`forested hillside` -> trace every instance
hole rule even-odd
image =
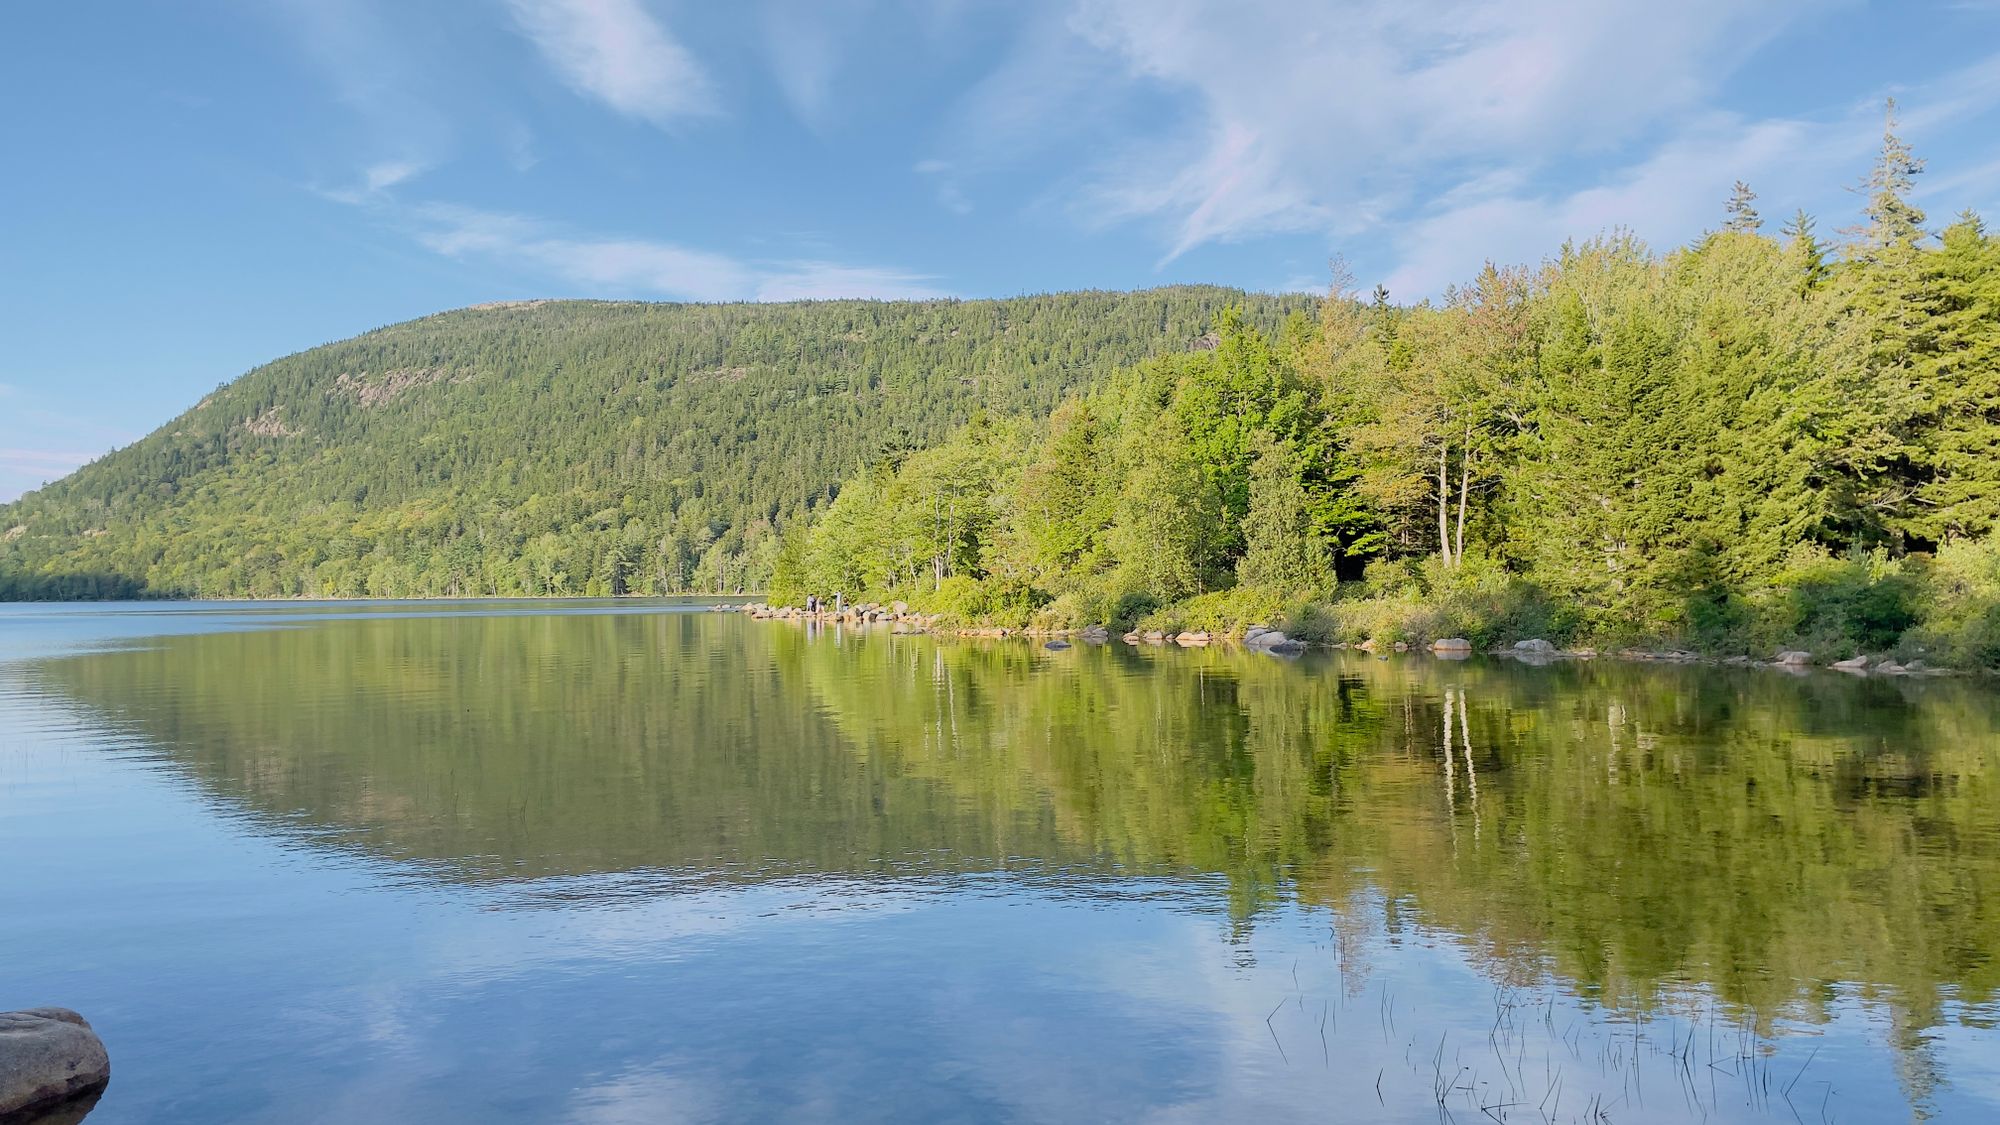
[[[1621,234],[1565,246],[1536,268],[1489,268],[1439,301],[1408,305],[1337,291],[1314,323],[1277,333],[1225,315],[1218,348],[1150,359],[1039,419],[980,419],[940,447],[876,465],[850,482],[810,535],[792,534],[779,558],[773,594],[882,593],[969,620],[1062,627],[1089,623],[1221,629],[1281,620],[1310,637],[1381,641],[1557,639],[1675,644],[1740,653],[1798,645],[1826,657],[1894,651],[1906,660],[2000,667],[2000,240],[1969,212],[1934,228],[1912,199],[1918,161],[1891,130],[1867,184],[1862,224],[1832,242],[1802,212],[1772,231],[1743,184],[1696,244],[1660,254]]]
[[[841,478],[903,450],[934,443],[979,412],[1034,416],[1128,363],[1210,345],[1217,311],[1233,303],[1268,330],[1316,302],[1199,286],[1126,293],[1088,292],[969,302],[820,302],[768,305],[536,302],[465,309],[404,323],[274,361],[226,385],[156,433],[0,510],[0,598],[158,596],[246,597],[614,594],[730,590],[766,580],[778,532],[830,501]]]

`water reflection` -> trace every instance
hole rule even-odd
[[[794,1115],[814,1105],[809,1075],[827,1075],[822,1108],[853,1110],[864,1087],[909,1118],[1303,1114],[1336,1078],[1349,1095],[1381,1081],[1367,1117],[1631,1120],[1794,1112],[1804,1082],[1819,1108],[1998,1106],[1993,1087],[1942,1062],[1954,1042],[1990,1060],[2000,926],[2000,707],[1983,684],[1798,677],[1711,669],[1312,657],[1290,663],[1221,650],[1045,649],[862,632],[823,633],[706,614],[335,619],[296,629],[194,633],[17,667],[24,692],[85,710],[92,728],[129,739],[256,831],[366,861],[512,922],[476,967],[457,949],[448,978],[404,980],[403,1016],[466,1027],[430,1035],[455,1043],[503,997],[540,1021],[585,997],[616,1036],[641,1043],[567,1105],[594,1119]],[[1187,976],[1204,918],[1223,927],[1234,967]],[[630,974],[690,947],[711,962],[700,980],[648,969],[636,1003]],[[658,1027],[665,1004],[709,1014],[678,1033]],[[872,955],[844,947],[846,919],[866,916]],[[898,1081],[884,1077],[913,1050],[936,1051]],[[520,1091],[524,1120],[552,1105]],[[1824,1053],[1787,1036],[1816,1027]],[[945,1039],[912,1043],[911,1023]]]

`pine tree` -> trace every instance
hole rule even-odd
[[[1738,179],[1734,184],[1731,196],[1726,206],[1728,217],[1724,229],[1734,232],[1755,234],[1762,230],[1762,220],[1754,206],[1756,195],[1744,181]]]
[[[1811,216],[1801,207],[1781,230],[1786,237],[1786,260],[1801,293],[1809,292],[1823,284],[1832,271],[1825,246],[1815,236],[1815,222]]]
[[[1861,256],[1872,258],[1891,248],[1914,248],[1924,239],[1925,213],[1909,200],[1915,177],[1924,170],[1924,161],[1916,157],[1907,142],[1897,133],[1896,102],[1891,98],[1887,103],[1884,135],[1874,168],[1860,190],[1868,197],[1864,212],[1867,221],[1858,231]]]
[[[1918,454],[1928,479],[1918,488],[1912,530],[1934,541],[1983,536],[2000,525],[2000,241],[1986,232],[1978,216],[1968,211],[1942,233],[1940,250],[1927,256],[1935,346],[1917,365],[1928,408]]]

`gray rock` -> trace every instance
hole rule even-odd
[[[1777,654],[1774,662],[1779,665],[1786,666],[1807,666],[1813,661],[1810,652],[1795,650],[1787,650]]]
[[[1513,647],[1516,652],[1528,654],[1553,654],[1557,647],[1545,639],[1533,638],[1516,642]]]
[[[101,1088],[109,1079],[109,1059],[103,1044],[85,1019],[76,1012],[60,1008],[38,1008],[0,1014],[0,1117],[56,1104]]]
[[[1847,659],[1838,661],[1831,664],[1831,668],[1844,671],[1863,671],[1869,666],[1869,657],[1864,654]]]
[[[1046,641],[1043,646],[1047,650],[1054,651],[1069,650],[1072,646],[1070,642],[1058,639]]]

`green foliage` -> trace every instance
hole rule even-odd
[[[1266,587],[1240,586],[1231,589],[1206,593],[1153,611],[1138,619],[1137,627],[1142,630],[1162,630],[1170,632],[1203,631],[1220,634],[1239,634],[1253,624],[1271,625],[1284,620],[1288,597],[1283,590]]]
[[[1332,640],[1353,644],[1374,640],[1379,646],[1402,642],[1418,646],[1447,637],[1466,638],[1478,648],[1530,637],[1564,641],[1578,631],[1574,615],[1563,611],[1536,586],[1508,572],[1491,559],[1476,557],[1448,566],[1436,559],[1375,563],[1350,595],[1325,605],[1316,624]]]
[[[2000,668],[2000,532],[1982,541],[1962,540],[1947,544],[1938,551],[1918,606],[1919,624],[1906,641],[1916,654],[1936,662],[1969,667]]]
[[[825,511],[843,477],[886,457],[936,444],[983,408],[997,415],[1044,414],[1071,392],[1102,384],[1118,367],[1197,346],[1229,303],[1269,330],[1309,301],[1179,286],[1137,293],[1073,293],[972,302],[812,302],[776,305],[680,305],[568,301],[519,303],[446,312],[277,360],[225,386],[156,433],[0,510],[0,598],[174,596],[221,597],[645,594],[761,588],[773,578],[782,532]]]
[[[1800,544],[1777,577],[1770,595],[1772,605],[1761,626],[1768,642],[1796,644],[1825,657],[1890,650],[1916,621],[1916,605],[1922,585],[1907,561],[1892,559],[1882,548],[1835,557],[1816,545]]]

